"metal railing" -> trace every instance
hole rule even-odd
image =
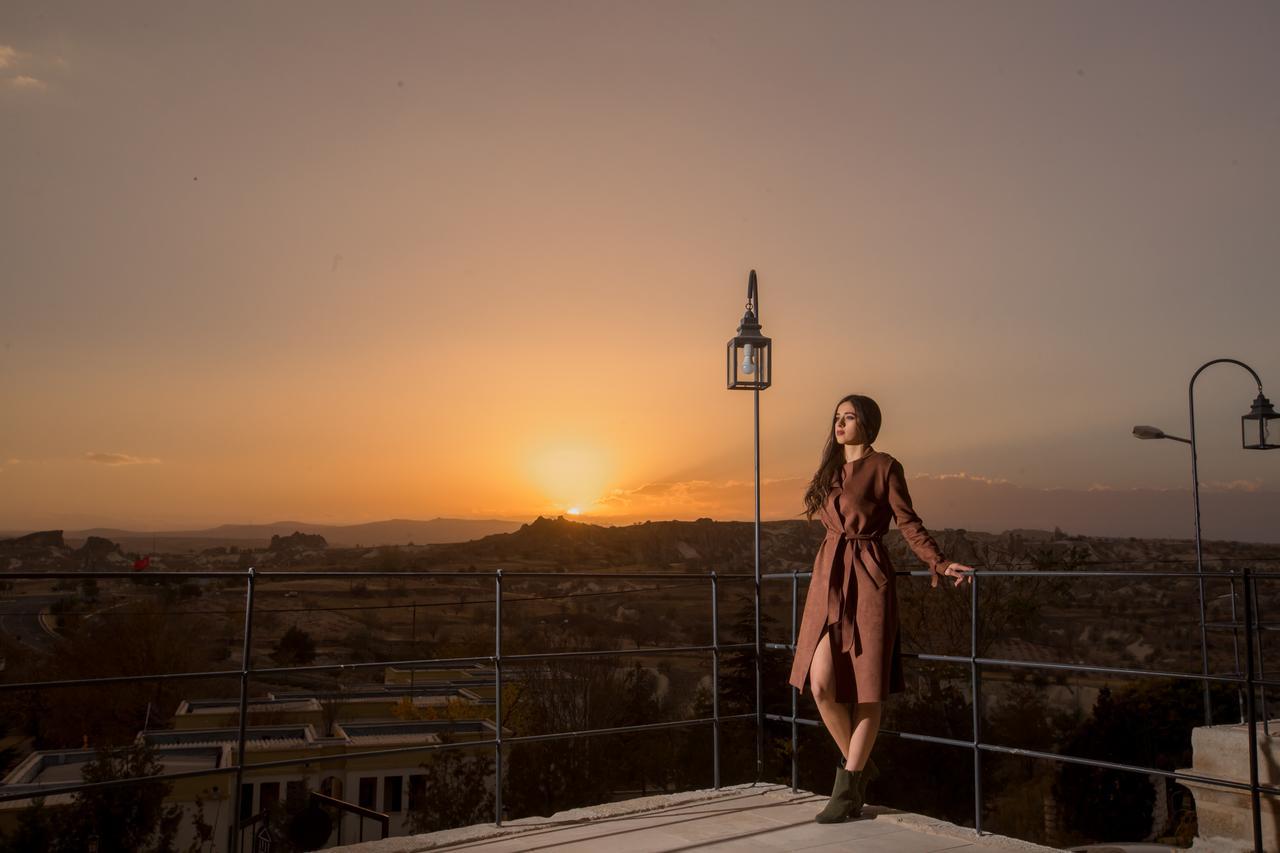
[[[430,753],[438,750],[493,748],[495,765],[494,823],[502,824],[503,747],[507,745],[709,725],[712,739],[713,785],[719,789],[721,725],[726,721],[756,719],[757,777],[762,776],[761,746],[763,724],[790,723],[792,790],[797,790],[798,726],[822,726],[822,722],[798,716],[798,690],[791,688],[791,715],[765,714],[758,674],[755,712],[721,715],[719,699],[720,655],[727,651],[756,650],[757,642],[722,644],[719,638],[719,581],[754,581],[756,638],[760,636],[761,581],[789,580],[791,588],[791,643],[759,643],[765,651],[795,651],[800,578],[810,578],[811,572],[762,573],[758,581],[753,573],[450,571],[258,571],[252,568],[242,571],[190,572],[50,572],[2,573],[6,580],[103,579],[244,579],[245,603],[240,668],[199,672],[176,672],[0,684],[2,692],[101,686],[123,683],[212,679],[239,680],[239,722],[234,765],[91,783],[40,786],[39,790],[0,791],[0,803],[148,782],[164,782],[236,773],[228,850],[235,853],[240,843],[241,818],[238,799],[245,773],[301,765],[313,766],[359,758]],[[982,834],[982,753],[1000,753],[1247,790],[1251,796],[1255,846],[1261,851],[1260,794],[1280,795],[1280,788],[1258,782],[1255,689],[1280,686],[1255,671],[1255,636],[1261,627],[1274,627],[1257,619],[1255,579],[1280,579],[1280,572],[1232,571],[976,570],[970,589],[970,652],[968,656],[902,652],[905,658],[969,666],[973,736],[967,740],[883,729],[890,736],[970,749],[974,760],[974,828]],[[1034,662],[987,657],[978,655],[979,589],[984,577],[1072,578],[1224,579],[1243,583],[1243,623],[1206,623],[1210,627],[1245,631],[1245,673],[1215,675],[1063,662]],[[1184,679],[1235,685],[1245,692],[1244,715],[1249,725],[1250,783],[1235,780],[1000,745],[982,740],[982,667],[1019,668]],[[494,737],[248,763],[244,760],[250,687],[253,677],[300,673],[350,672],[394,666],[430,665],[438,667],[492,664],[495,676]],[[252,637],[256,587],[260,580],[347,579],[486,579],[494,579],[494,646],[492,655],[253,668]],[[503,664],[571,658],[679,654],[704,652],[710,656],[712,715],[707,717],[564,732],[506,736],[502,724]],[[504,580],[597,578],[618,580],[669,579],[710,583],[711,642],[679,646],[506,654],[502,653]],[[929,571],[896,571],[899,576],[930,577]]]
[[[970,652],[969,656],[902,652],[903,658],[969,666],[972,716],[972,739],[966,740],[881,729],[881,733],[906,739],[970,749],[973,756],[974,792],[974,830],[982,835],[983,799],[981,771],[982,752],[1007,754],[1104,769],[1160,776],[1171,780],[1209,784],[1250,792],[1254,849],[1262,852],[1260,794],[1280,795],[1280,787],[1259,783],[1257,757],[1257,710],[1254,690],[1280,686],[1280,681],[1268,680],[1255,670],[1255,635],[1259,634],[1256,579],[1280,579],[1280,572],[1260,572],[1245,568],[1209,572],[1201,570],[1176,572],[1081,570],[974,570],[970,587]],[[1201,585],[1208,578],[1231,581],[1234,608],[1235,581],[1240,581],[1243,595],[1243,622],[1207,623],[1203,626],[1231,630],[1235,639],[1237,629],[1245,634],[1245,671],[1237,674],[1208,675],[1207,650],[1202,673],[1192,673],[1091,665],[1081,663],[1025,661],[987,657],[978,655],[979,587],[982,579],[999,577],[1070,578],[1100,578],[1197,579]],[[1249,756],[1249,783],[1235,780],[996,744],[982,740],[982,667],[1033,669],[1195,680],[1205,684],[1207,702],[1209,683],[1234,684],[1243,693],[1241,722],[1247,724]],[[797,777],[798,725],[823,727],[822,721],[797,716],[798,690],[791,686],[791,715],[765,714],[766,721],[791,724],[792,791],[797,791]],[[791,643],[765,643],[766,650],[795,652],[796,644],[796,619],[799,579],[811,577],[811,572],[763,573],[763,580],[791,580]],[[931,571],[895,571],[898,576],[932,577]]]
[[[237,801],[245,773],[301,765],[313,766],[359,758],[427,753],[439,750],[493,747],[496,773],[493,822],[502,825],[503,745],[708,725],[712,731],[713,785],[719,789],[721,724],[727,721],[760,718],[762,705],[758,689],[756,712],[721,716],[718,702],[720,654],[756,648],[755,642],[724,644],[719,641],[719,582],[723,579],[747,581],[755,577],[750,573],[620,572],[388,571],[258,571],[251,567],[244,571],[188,572],[124,572],[114,571],[2,573],[5,580],[163,579],[176,580],[244,578],[245,600],[240,669],[199,672],[162,673],[0,684],[0,692],[103,686],[121,683],[235,678],[240,682],[235,763],[212,769],[193,770],[89,783],[41,786],[36,791],[27,786],[20,792],[7,792],[0,786],[0,802],[31,799],[120,786],[235,774],[228,844],[229,853],[236,853],[241,843],[241,812]],[[467,740],[246,763],[245,752],[250,685],[254,676],[333,672],[428,664],[438,667],[491,664],[495,674],[494,738]],[[400,581],[448,578],[476,580],[490,577],[494,580],[494,651],[492,655],[256,668],[251,665],[255,592],[259,580],[360,579],[388,578]],[[637,655],[656,656],[706,652],[711,658],[712,713],[710,717],[563,732],[505,736],[502,721],[503,664],[540,661],[559,659]],[[710,643],[678,646],[507,654],[502,654],[504,579],[536,579],[597,578],[617,580],[666,579],[710,583],[711,634]]]

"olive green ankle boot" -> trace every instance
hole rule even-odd
[[[815,817],[815,821],[821,823],[836,823],[860,816],[862,803],[861,796],[864,785],[862,779],[863,771],[849,771],[840,763],[837,771],[830,800],[824,809]]]
[[[876,779],[880,774],[878,769],[872,759],[869,756],[860,777],[860,788],[857,793],[856,799],[860,807],[866,803],[866,791],[870,783]]]

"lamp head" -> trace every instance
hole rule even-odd
[[[749,277],[747,300],[745,311],[734,338],[730,339],[727,348],[727,387],[732,390],[763,390],[771,385],[771,340],[762,334],[759,319],[758,284],[756,273],[753,269]]]
[[[1164,431],[1156,427],[1145,425],[1133,426],[1133,435],[1138,438],[1143,439],[1160,439],[1166,437]]]
[[[1274,443],[1274,422],[1280,419],[1271,402],[1260,392],[1252,404],[1250,412],[1242,417],[1242,444],[1245,449],[1256,449],[1263,450],[1280,448],[1280,444]]]

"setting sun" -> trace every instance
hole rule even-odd
[[[578,515],[587,507],[593,505],[605,491],[611,468],[609,454],[597,447],[575,442],[552,445],[532,453],[529,468],[532,480],[551,504],[568,507],[567,514]]]

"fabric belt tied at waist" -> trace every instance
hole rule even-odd
[[[861,654],[861,644],[853,617],[848,605],[850,584],[854,571],[854,547],[845,547],[843,561],[844,574],[838,594],[835,585],[829,586],[828,597],[827,623],[839,622],[841,629],[842,651],[847,652],[853,648],[856,654]],[[850,534],[839,531],[828,531],[827,540],[835,540],[834,547],[838,548],[841,539],[853,542],[882,542],[882,534]],[[887,579],[875,558],[865,558],[859,561],[878,590],[887,583]]]

